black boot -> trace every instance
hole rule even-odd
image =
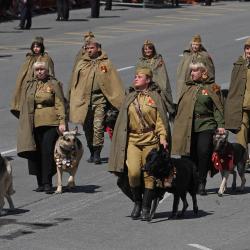
[[[43,192],[44,190],[44,185],[42,183],[42,178],[40,174],[37,174],[36,178],[37,176],[37,183],[38,187],[33,191],[39,192]]]
[[[103,146],[97,146],[93,147],[94,149],[94,158],[93,159],[95,164],[101,164],[101,159],[100,155],[102,147]]]
[[[131,218],[134,220],[139,219],[141,214],[142,202],[142,195],[141,188],[139,187],[134,187],[136,188],[131,188],[131,191],[133,195],[134,205],[134,207],[131,213]]]
[[[207,192],[205,188],[205,184],[204,183],[200,183],[198,189],[198,194],[203,196],[207,195]]]
[[[154,190],[150,189],[147,189],[145,188],[143,197],[142,208],[141,220],[144,221],[151,221],[151,219],[152,219],[150,214],[151,206],[152,201],[154,197],[154,192],[155,194]]]
[[[90,157],[87,161],[87,162],[92,163],[94,162],[94,150],[93,146],[89,146],[88,144],[89,151],[90,149],[90,155],[91,153]]]

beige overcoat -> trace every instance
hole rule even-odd
[[[194,108],[196,100],[197,87],[190,81],[185,84],[183,88],[179,99],[177,113],[175,119],[173,128],[172,147],[172,155],[188,156],[190,155],[191,141],[192,128]],[[207,91],[208,89],[208,94],[212,99],[216,107],[220,112],[223,116],[223,103],[221,97],[220,89],[218,85],[211,80],[211,83],[205,84]]]
[[[84,124],[91,98],[91,94],[92,86],[94,78],[99,84],[100,89],[111,105],[118,109],[123,101],[125,95],[125,91],[121,80],[116,69],[114,67],[111,62],[107,57],[106,53],[102,52],[98,58],[94,60],[90,59],[88,55],[86,54],[83,55],[78,62],[72,75],[71,81],[69,87],[68,93],[69,109],[69,118],[71,122],[76,123]],[[81,76],[82,81],[80,81],[80,72],[82,77]]]
[[[33,64],[38,61],[44,62],[48,63],[49,75],[55,76],[54,69],[54,65],[53,61],[49,55],[45,52],[44,54],[38,56],[32,53],[28,53],[26,56],[25,60],[20,69],[18,74],[14,91],[11,101],[11,105],[10,110],[13,115],[17,117],[19,116],[20,110],[20,104],[22,96],[22,89],[25,83],[29,80],[31,80],[34,75],[33,72]]]
[[[38,81],[35,79],[30,80],[26,82],[26,83],[23,87],[24,97],[22,101],[21,106],[18,126],[17,135],[17,152],[18,156],[29,159],[33,159],[36,155],[36,145],[34,135],[34,121],[35,103],[34,99]],[[53,77],[49,76],[48,80],[53,87],[54,92],[57,97],[62,106],[64,103],[64,97],[62,88],[60,82]],[[55,108],[55,112],[57,112],[56,107]],[[58,126],[60,122],[58,119]],[[54,126],[54,120],[53,123]]]
[[[225,128],[235,133],[236,133],[240,130],[242,121],[242,109],[244,98],[245,91],[246,87],[247,77],[247,66],[246,60],[244,56],[240,56],[236,62],[234,64],[233,69],[231,74],[231,78],[229,90],[225,105],[225,114],[224,112],[225,120]]]

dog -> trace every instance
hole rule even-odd
[[[79,163],[82,157],[83,153],[83,147],[81,142],[77,137],[78,133],[77,128],[76,129],[69,131],[64,132],[63,135],[59,136],[58,140],[56,142],[54,152],[54,158],[56,163],[57,171],[57,188],[56,193],[61,195],[62,191],[62,175],[63,171],[69,172],[70,176],[68,180],[68,186],[67,184],[68,189],[71,189],[75,187],[75,175],[77,171]]]
[[[105,115],[105,129],[109,136],[112,141],[113,132],[115,125],[119,112],[116,108],[112,107],[109,109],[108,109]]]
[[[184,158],[177,159],[171,158],[169,152],[167,151],[161,146],[159,150],[153,148],[149,153],[146,158],[146,163],[144,169],[148,174],[158,180],[162,183],[161,188],[157,189],[160,193],[158,201],[163,195],[166,191],[173,194],[174,198],[171,218],[183,217],[188,206],[188,203],[186,197],[187,192],[191,194],[193,205],[193,210],[195,215],[199,214],[198,213],[197,197],[196,196],[198,189],[198,177],[194,163],[188,159]],[[178,206],[180,197],[183,203],[183,207],[180,214],[178,214]],[[153,201],[153,206],[155,206],[156,200]],[[153,214],[155,211],[150,210]]]
[[[215,168],[220,171],[222,177],[222,181],[219,188],[218,193],[220,197],[224,194],[227,185],[227,181],[230,173],[234,174],[233,175],[232,190],[236,190],[236,177],[237,175],[235,169],[237,166],[237,171],[241,179],[241,185],[239,191],[243,192],[245,187],[246,178],[245,177],[245,167],[247,159],[247,152],[245,148],[241,144],[237,143],[230,143],[228,140],[229,131],[225,131],[225,133],[221,134],[217,131],[216,131],[213,137],[213,151],[212,161]]]
[[[4,203],[5,205],[4,198],[8,199],[7,200],[10,208],[12,210],[14,209],[14,205],[11,197],[15,192],[13,188],[12,169],[12,167],[9,160],[5,157],[3,157],[0,153],[0,216],[6,214],[6,211],[3,211]]]

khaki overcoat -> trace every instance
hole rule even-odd
[[[178,66],[177,71],[176,94],[177,101],[177,103],[180,96],[182,88],[185,84],[185,82],[190,80],[190,71],[189,67],[190,63],[194,63],[198,61],[203,62],[206,67],[207,67],[209,78],[215,80],[215,70],[214,65],[212,59],[205,48],[201,45],[200,51],[195,53],[193,51],[192,53],[191,44],[188,48],[183,51],[183,56]]]
[[[20,111],[20,104],[22,96],[22,90],[23,86],[27,81],[32,79],[33,75],[33,64],[38,61],[44,62],[48,63],[49,75],[55,76],[54,69],[54,65],[53,61],[49,55],[46,52],[38,56],[32,53],[28,53],[25,60],[20,69],[18,74],[14,91],[11,101],[11,108],[10,110],[12,114],[18,118]]]
[[[242,56],[240,56],[236,62],[234,64],[233,69],[231,75],[231,80],[228,95],[225,104],[225,114],[224,112],[225,120],[225,128],[235,133],[239,131],[241,127],[242,119],[242,109],[244,98],[245,91],[246,87],[247,77],[247,68],[246,59]]]
[[[116,70],[107,56],[103,51],[98,58],[94,60],[89,58],[90,57],[86,54],[79,60],[72,75],[68,93],[69,109],[69,118],[71,122],[76,123],[84,124],[91,98],[91,94],[92,86],[94,79],[98,83],[101,90],[104,95],[107,99],[110,104],[116,108],[119,109],[125,95],[125,91],[123,87],[123,84]],[[80,83],[80,71],[82,80]]]
[[[36,145],[33,132],[34,128],[34,121],[35,103],[34,99],[38,81],[36,79],[32,79],[23,86],[24,96],[21,107],[18,126],[17,135],[17,152],[18,156],[29,159],[33,159],[36,155]],[[64,98],[62,88],[60,82],[53,77],[49,76],[48,80],[52,84],[55,94],[62,104],[64,103]],[[58,119],[58,126],[60,122]]]
[[[172,149],[172,155],[188,156],[190,155],[191,141],[192,128],[194,108],[196,100],[197,86],[190,81],[185,84],[182,90],[178,104],[177,114],[176,115],[173,128]],[[221,98],[220,87],[215,83],[211,79],[211,82],[208,82],[204,85],[208,91],[208,94],[212,99],[216,107],[220,112],[223,116],[223,103]]]
[[[108,171],[112,172],[123,173],[125,170],[126,152],[128,140],[128,109],[129,105],[133,102],[138,94],[134,89],[135,88],[130,88],[128,93],[121,107],[116,123],[114,130],[111,147],[109,160],[108,165]],[[167,141],[169,145],[169,149],[171,149],[171,135],[168,118],[167,113],[166,106],[163,102],[162,93],[158,86],[156,84],[152,83],[150,87],[148,92],[149,96],[153,99],[157,107],[157,109],[164,124],[167,132],[167,137],[168,135]]]

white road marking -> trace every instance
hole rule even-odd
[[[17,149],[15,148],[13,149],[12,149],[5,151],[1,152],[2,155],[4,155],[14,152],[16,152]]]
[[[171,196],[171,193],[166,192],[164,195],[163,199],[158,203],[160,204],[166,199],[170,196]]]
[[[208,248],[199,244],[188,244],[188,245],[201,250],[213,250],[210,248]]]
[[[117,69],[118,73],[119,71],[123,71],[136,67],[134,66],[127,66],[129,67],[125,67],[123,68]]]
[[[244,40],[250,37],[250,36],[243,36],[245,37],[236,38],[235,41],[239,41]]]

